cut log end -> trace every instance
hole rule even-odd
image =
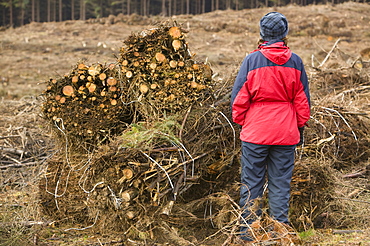
[[[89,92],[91,93],[95,92],[96,88],[97,88],[96,84],[93,83],[92,82],[88,88]]]
[[[142,94],[146,94],[148,92],[149,88],[148,86],[144,84],[140,84],[139,89]]]
[[[127,71],[126,73],[126,77],[129,78],[130,78],[134,75],[133,74],[131,71]]]
[[[122,170],[122,172],[126,179],[128,180],[133,179],[131,178],[135,175],[134,174],[133,170],[129,168],[126,168]]]
[[[182,46],[182,42],[180,40],[176,39],[174,41],[173,39],[172,45],[175,51],[179,50]]]
[[[124,202],[129,202],[133,200],[131,199],[133,199],[138,195],[138,191],[135,189],[130,189],[123,191],[120,195],[120,196]]]
[[[177,66],[177,61],[173,60],[171,60],[169,64],[171,68],[176,68]]]
[[[99,76],[99,79],[103,81],[104,80],[106,79],[107,75],[105,73],[101,73]]]
[[[120,63],[124,66],[127,66],[129,64],[128,60],[124,60]]]
[[[72,83],[77,83],[79,80],[78,76],[73,76],[72,79]]]
[[[158,62],[164,62],[166,59],[165,55],[161,53],[156,53],[155,57]]]
[[[74,92],[74,90],[72,86],[68,85],[66,86],[64,86],[63,89],[63,94],[67,96],[72,96]]]
[[[181,37],[182,35],[182,33],[180,27],[174,26],[175,27],[171,27],[168,32],[169,32],[170,36],[172,36],[173,38],[177,38],[176,39]]]
[[[95,76],[99,74],[100,72],[100,70],[98,66],[91,66],[90,68],[89,66],[88,72],[91,76]]]
[[[85,64],[81,63],[79,64],[78,65],[78,69],[81,70],[87,70],[87,66]]]

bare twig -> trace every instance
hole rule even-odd
[[[0,145],[0,151],[7,152],[12,154],[21,155],[21,156],[24,155],[28,155],[28,152],[22,150],[14,149],[16,148],[11,148],[1,147]]]
[[[107,187],[111,193],[112,201],[115,207],[115,209],[120,209],[121,207],[122,199],[117,197],[114,192],[110,187],[108,184]]]
[[[326,62],[329,58],[332,52],[334,51],[340,40],[340,37],[335,43],[332,48],[329,52],[325,58],[322,62],[323,63],[319,64],[318,68],[322,67]]]
[[[56,207],[59,211],[58,201],[57,198],[61,197],[66,193],[69,181],[70,174],[72,170],[73,169],[70,169],[67,176],[66,181],[65,188],[62,194],[60,195],[58,195],[58,189],[61,176],[58,180],[55,187],[54,193],[50,192],[48,189],[48,181],[46,173],[45,175],[45,191],[49,194],[53,195],[54,196],[54,200],[56,205]]]
[[[233,141],[234,139],[233,143],[233,147],[235,151],[236,145],[236,133],[234,128],[230,121],[226,116],[225,114],[220,111],[219,113],[224,117],[230,126],[233,132]]]
[[[334,112],[339,115],[339,116],[351,131],[351,132],[353,135],[355,140],[358,141],[356,134],[354,132],[351,127],[348,123],[346,119],[336,110],[325,107],[321,107],[324,109],[328,111]]]
[[[5,154],[3,154],[3,156],[12,161],[18,164],[19,165],[22,163],[16,159],[9,156]]]
[[[139,151],[144,155],[150,160],[154,163],[162,170],[163,170],[169,181],[171,188],[174,189],[174,186],[172,181],[169,175],[165,169],[156,161],[148,155],[142,151]]]
[[[107,242],[100,242],[100,239],[99,241],[99,245],[107,245],[118,244],[122,245],[122,243],[127,242],[134,243],[136,245],[142,245],[144,244],[140,243],[134,241],[130,239],[123,239],[125,240],[121,240],[115,241],[115,240]],[[96,246],[96,244],[94,243],[90,244],[82,245],[84,246]]]
[[[29,227],[31,227],[35,225],[48,226],[55,222],[35,221],[14,221],[12,222],[2,222],[0,223],[0,227],[8,227],[14,225],[19,225]]]
[[[66,160],[69,166],[71,166],[69,161],[68,154],[68,139],[66,133],[64,132],[65,128],[64,126],[63,119],[60,118],[56,119],[61,121],[61,127],[58,126],[57,121],[55,121],[55,124],[58,130],[64,135],[65,139],[65,148]]]
[[[341,197],[334,197],[332,198],[338,199],[347,200],[355,202],[364,203],[370,204],[370,202],[369,201],[365,201],[361,200],[353,199]]]
[[[19,135],[10,135],[8,136],[0,136],[0,140],[3,139],[13,138],[22,137]]]
[[[364,231],[362,230],[333,230],[332,233],[335,234],[344,234],[359,233],[364,233]]]
[[[179,143],[175,143],[177,144],[181,146],[181,147],[187,154],[191,159],[192,165],[192,172],[191,176],[193,177],[194,176],[195,168],[194,163],[195,165],[195,160],[190,153],[186,148],[180,141]],[[186,174],[186,167],[184,164],[184,171]]]
[[[370,86],[368,85],[362,85],[355,88],[353,88],[346,90],[345,90],[335,96],[334,99],[336,99],[340,97],[344,96],[344,94],[345,94],[358,91],[363,90],[370,89]]]
[[[165,216],[169,216],[169,215],[171,212],[174,204],[177,198],[178,192],[182,182],[183,182],[185,176],[185,172],[183,172],[179,178],[177,182],[173,191],[173,195],[169,202],[167,204],[162,210],[161,215]]]
[[[79,231],[88,229],[93,227],[96,223],[98,218],[99,212],[100,211],[98,211],[94,221],[92,225],[82,228],[69,228],[64,230],[64,231],[77,230]]]
[[[156,152],[169,151],[167,152],[176,151],[183,151],[183,150],[176,146],[171,146],[173,147],[168,147],[160,148],[152,149],[151,152]]]
[[[32,166],[37,165],[41,162],[36,162],[22,163],[18,163],[17,161],[17,164],[13,164],[2,166],[0,166],[0,169],[15,168],[19,168],[28,166]]]
[[[188,109],[182,123],[179,133],[179,138],[181,142],[182,139],[182,134],[186,121],[188,116],[191,111],[192,105],[188,108]]]
[[[205,156],[214,151],[215,150],[210,150],[210,151],[203,153],[198,156],[197,156],[190,160],[188,160],[178,164],[178,166],[185,165],[191,162],[201,158]]]
[[[357,178],[362,176],[366,174],[367,172],[367,170],[363,170],[361,171],[356,173],[346,174],[341,177],[345,178]]]

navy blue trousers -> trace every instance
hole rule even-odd
[[[253,222],[255,217],[251,215],[250,209],[254,199],[262,197],[267,173],[268,185],[268,194],[269,212],[270,216],[280,222],[288,224],[289,223],[288,216],[290,192],[290,186],[294,165],[295,149],[297,145],[262,145],[254,144],[242,141],[241,172],[241,181],[240,200],[239,205],[244,209],[242,224],[248,223],[249,224]],[[247,230],[247,226],[241,226],[241,234],[244,235]],[[261,210],[254,211],[257,216],[261,215]]]

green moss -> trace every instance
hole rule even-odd
[[[310,230],[304,231],[299,233],[299,235],[302,240],[306,240],[315,235],[315,231],[312,229],[308,229]]]

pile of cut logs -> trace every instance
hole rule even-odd
[[[127,90],[120,81],[119,73],[120,68],[113,64],[107,65],[95,64],[89,66],[80,61],[69,74],[57,79],[51,79],[48,81],[47,88],[44,93],[45,99],[42,110],[44,116],[55,129],[63,142],[67,136],[72,142],[77,140],[95,143],[120,132],[124,129],[125,123],[131,123],[130,108],[126,107],[122,99]]]
[[[188,44],[185,40],[184,33],[180,27],[176,26],[160,26],[157,28],[145,31],[137,35],[132,35],[124,42],[126,47],[123,47],[120,52],[119,63],[122,67],[123,79],[124,83],[129,84],[133,87],[130,95],[132,101],[141,101],[137,105],[139,110],[144,117],[151,117],[157,115],[160,117],[165,113],[178,113],[196,102],[201,102],[212,93],[212,70],[208,65],[203,63],[194,61],[188,48]]]

